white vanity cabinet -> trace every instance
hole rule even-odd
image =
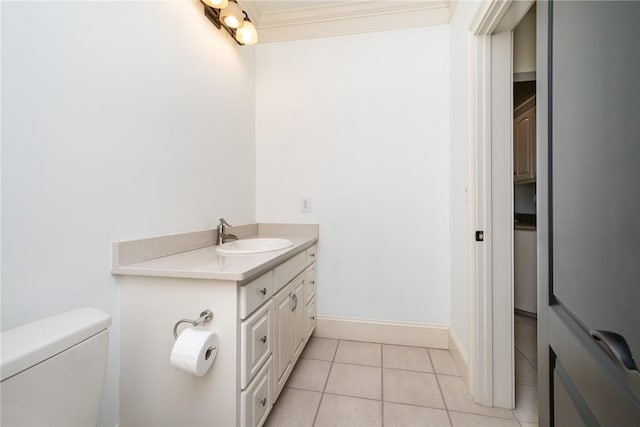
[[[316,245],[298,254],[261,277],[240,288],[240,312],[246,307],[245,314],[250,313],[251,308],[256,305],[255,301],[262,301],[262,305],[257,311],[241,322],[241,377],[242,399],[241,426],[248,427],[261,426],[269,412],[270,408],[264,408],[275,403],[315,327],[315,263]],[[268,368],[263,368],[260,375],[253,379],[268,358]]]
[[[274,383],[273,397],[277,399],[315,326],[315,304],[306,304],[306,292],[310,277],[309,272],[315,270],[315,245],[302,254],[303,266],[310,262],[311,264],[303,271],[298,274],[292,281],[277,292],[274,298],[275,326],[276,331],[275,336],[275,356]],[[313,257],[309,257],[308,253],[313,253]],[[315,272],[313,278],[315,287]]]
[[[256,272],[244,280],[226,280],[188,277],[152,277],[141,275],[119,275],[121,306],[121,333],[120,422],[122,426],[149,425],[160,426],[193,425],[259,427],[263,425],[315,327],[316,288],[315,271],[316,246],[308,246],[318,238],[310,237],[306,244],[300,243],[284,261],[269,264],[268,269]],[[196,329],[216,331],[220,342],[217,356],[210,370],[200,378],[171,367],[169,359],[174,340],[172,329],[177,320],[194,318],[204,309],[212,310],[215,318],[206,325]],[[178,332],[189,325],[182,325]]]

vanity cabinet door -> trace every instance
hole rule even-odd
[[[292,316],[291,320],[292,324],[291,330],[292,334],[292,341],[291,339],[292,348],[291,352],[293,360],[295,361],[301,353],[304,346],[305,334],[305,325],[304,314],[305,310],[304,289],[306,276],[304,273],[293,281],[292,300],[293,298]]]
[[[291,294],[288,286],[278,294],[275,299],[275,323],[276,335],[275,333],[276,352],[275,371],[279,379],[287,368],[290,363],[291,316]]]
[[[294,302],[293,293],[296,282],[294,281],[285,286],[274,298],[275,312],[275,327],[273,357],[274,357],[274,370],[275,376],[273,397],[275,401],[278,397],[293,368],[293,350],[295,335],[293,329],[294,325],[293,321],[294,317]]]
[[[536,163],[535,159],[536,149],[536,145],[535,141],[536,135],[536,107],[532,108],[517,116],[514,120],[514,131],[513,135],[514,145],[514,182],[530,182],[536,179]]]

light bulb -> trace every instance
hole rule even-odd
[[[221,9],[226,8],[228,5],[228,0],[203,0],[203,2],[209,6],[214,8]]]
[[[245,20],[242,26],[236,30],[235,37],[238,42],[244,45],[252,45],[257,43],[258,39],[257,31],[254,25],[249,21]]]
[[[243,25],[243,16],[242,12],[237,3],[233,2],[229,2],[228,6],[220,11],[220,18],[224,25],[230,28],[236,29]]]

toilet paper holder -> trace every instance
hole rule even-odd
[[[173,330],[174,339],[178,340],[178,336],[177,329],[180,324],[185,323],[191,323],[193,327],[206,325],[208,323],[213,319],[213,312],[207,309],[201,312],[199,318],[196,320],[182,319],[175,323]]]

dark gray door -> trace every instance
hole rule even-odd
[[[542,404],[547,405],[548,423],[558,426],[591,425],[616,426],[640,426],[640,304],[640,2],[553,1],[545,5],[539,14],[538,30],[546,31],[546,45],[537,46],[546,57],[542,73],[544,93],[546,116],[539,124],[546,126],[546,164],[540,170],[546,172],[547,202],[539,215],[547,215],[545,245],[547,274],[545,312],[540,318],[539,328],[543,329],[539,357],[545,359]]]

